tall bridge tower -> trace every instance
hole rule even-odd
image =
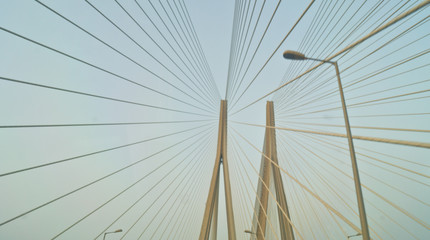
[[[223,170],[226,207],[227,216],[228,234],[228,240],[235,240],[236,236],[233,211],[228,163],[227,150],[227,104],[226,100],[221,100],[220,111],[219,125],[217,150],[214,167],[207,200],[199,239],[202,240],[207,240],[212,235],[212,239],[216,239],[217,229],[218,208],[220,173],[222,164]]]

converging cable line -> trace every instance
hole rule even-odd
[[[9,172],[0,174],[0,178],[5,176],[23,172],[49,166],[52,165],[69,161],[77,159],[94,155],[114,150],[139,144],[171,136],[178,134],[187,132],[204,127],[206,127],[211,124],[207,124],[199,126],[180,131],[164,135],[135,142],[122,145],[110,148],[84,154],[56,161],[38,165]]]
[[[283,84],[277,88],[268,93],[247,105],[232,113],[231,115],[234,115],[240,112],[254,104],[262,100],[268,96],[283,88],[293,82],[297,80],[316,69],[322,65],[326,62],[331,60],[340,55],[352,49],[358,45],[389,27],[406,17],[410,15],[424,7],[430,4],[430,0],[423,0],[423,1],[405,12],[397,16],[393,19],[385,24],[375,29],[369,33],[353,43],[352,43],[343,49],[332,55],[324,60],[324,62],[317,63],[316,65],[294,78]]]
[[[206,80],[203,82],[206,87],[211,88],[207,85],[207,81],[212,82],[208,85],[212,85],[211,98],[213,104],[217,104],[217,102],[220,98],[218,89],[212,79],[212,81],[207,80],[205,72],[204,68],[201,62],[197,62],[195,57],[191,56],[189,50],[185,44],[182,38],[179,34],[175,25],[172,21],[167,13],[166,14],[170,21],[172,25],[175,29],[178,34],[180,39],[184,44],[186,52],[173,34],[169,27],[164,20],[152,2],[148,1],[154,11],[166,29],[170,36],[172,38],[183,55],[188,61],[193,69],[200,79]],[[161,32],[159,28],[154,23],[154,26],[159,32],[172,49],[179,57],[181,55],[177,53],[175,49]],[[140,3],[135,0],[136,3],[143,13],[151,20],[151,19],[143,8]],[[206,68],[209,69],[208,65]],[[215,95],[213,94],[215,91]]]
[[[233,129],[234,132],[236,133],[244,140],[256,150],[265,158],[271,162],[273,166],[277,167],[287,175],[298,184],[315,198],[319,201],[330,211],[331,211],[344,221],[346,223],[357,232],[361,232],[361,230],[354,224],[338,211],[331,206],[325,201],[318,196],[318,195],[313,192],[307,187],[301,183],[298,179],[294,177],[284,169],[280,167],[280,166],[271,159],[269,158],[262,152],[238,132]]]
[[[168,163],[173,160],[181,154],[187,150],[187,148],[184,148],[181,150],[176,154],[172,157],[168,159],[148,173],[146,174],[138,180],[120,192],[86,215],[53,237],[52,239],[56,239],[57,238],[73,227],[109,203],[125,192],[133,187],[142,181]],[[193,153],[198,149],[198,147],[194,147],[196,148],[192,151],[177,164],[167,173],[154,185],[145,193],[145,195],[155,188],[155,187],[171,173]],[[202,138],[206,136],[204,134],[203,136],[197,139],[197,140],[190,144],[191,146],[196,144],[197,142],[202,140]],[[123,237],[128,233],[131,228],[123,235]],[[171,184],[167,185],[170,186]],[[202,144],[201,142],[200,145]]]
[[[138,164],[165,151],[174,147],[182,143],[203,133],[208,131],[204,130],[187,138],[165,148],[144,158],[134,162],[122,168],[95,180],[78,188],[74,189],[74,190],[60,196],[42,204],[36,207],[26,211],[18,215],[0,223],[0,226],[2,226],[18,219],[23,216],[35,211],[48,205],[81,190],[88,187],[109,177],[122,171]]]
[[[175,112],[188,114],[201,116],[212,117],[214,116],[202,114],[185,111],[174,109],[168,108],[152,105],[141,103],[124,100],[120,99],[103,96],[77,91],[61,88],[45,85],[34,83],[29,82],[15,79],[3,77],[0,76],[0,80],[8,81],[12,82],[17,83],[34,86],[44,88],[71,93],[81,95],[97,98],[114,101],[124,103],[152,108],[162,110]]]
[[[352,138],[355,139],[370,141],[378,142],[395,144],[407,146],[418,147],[430,149],[430,143],[420,142],[411,141],[399,140],[382,138],[361,136],[353,135]],[[322,135],[338,137],[347,138],[346,134],[335,133],[331,132],[327,132],[315,131],[298,129],[279,127],[275,127],[263,125],[247,123],[243,122],[232,121],[232,122],[245,125],[254,126],[260,127],[271,128],[282,130],[298,132],[315,134]]]
[[[217,120],[215,119],[210,119],[206,120],[195,120],[173,121],[159,121],[137,122],[129,122],[107,123],[90,123],[68,124],[45,124],[23,125],[0,125],[0,128],[34,128],[55,127],[77,127],[98,126],[106,126],[127,125],[137,125],[158,124],[168,124],[183,123],[204,122]]]
[[[137,82],[124,77],[112,72],[100,67],[88,62],[73,56],[56,49],[53,48],[31,39],[12,31],[4,28],[0,26],[0,30],[7,32],[15,36],[28,41],[45,48],[58,53],[62,55],[75,60],[89,66],[111,75],[128,82],[141,87],[166,97],[196,108],[200,109],[207,112],[211,112],[209,111],[193,105],[184,101],[171,96],[154,89],[146,86]],[[172,85],[172,84],[165,81],[170,85]]]

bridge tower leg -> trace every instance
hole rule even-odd
[[[220,173],[222,164],[223,168],[225,195],[227,217],[228,233],[228,240],[236,240],[236,236],[234,220],[229,173],[227,153],[227,104],[226,100],[221,100],[218,137],[217,150],[215,162],[207,200],[200,233],[199,240],[208,240],[211,233],[212,232],[213,239],[216,239],[218,210],[219,182]]]
[[[270,182],[272,179],[275,189],[276,201],[280,204],[277,206],[278,212],[278,218],[280,229],[280,236],[282,240],[294,240],[294,234],[292,226],[288,220],[290,217],[287,203],[282,179],[279,168],[277,167],[269,160],[266,157],[262,156],[260,174],[263,184],[260,180],[258,186],[258,198],[256,201],[256,212],[259,226],[254,226],[253,229],[256,230],[256,240],[265,239],[266,233],[267,212],[269,192],[268,187],[270,186]],[[266,105],[266,129],[263,150],[264,155],[271,159],[275,163],[279,166],[277,154],[275,125],[273,101],[268,101]],[[256,225],[256,221],[254,221],[254,225]]]

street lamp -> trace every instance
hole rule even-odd
[[[296,60],[312,60],[331,64],[335,67],[338,84],[339,91],[341,99],[344,118],[347,135],[348,140],[353,173],[358,205],[361,227],[362,235],[364,240],[370,240],[369,232],[368,227],[364,204],[361,186],[355,152],[350,126],[342,85],[341,81],[340,76],[338,65],[336,61],[329,61],[307,57],[303,54],[295,51],[288,50],[283,53],[283,57],[287,59]]]
[[[105,232],[104,235],[103,240],[105,240],[106,235],[109,234],[114,233],[118,233],[124,231],[122,229],[118,229],[118,230],[110,232]]]
[[[250,230],[244,230],[244,232],[251,235],[250,238],[251,239],[256,239],[257,234],[253,232]],[[254,235],[256,236],[253,236]]]

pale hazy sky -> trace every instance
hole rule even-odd
[[[263,100],[237,113],[240,109],[315,65],[313,61],[296,62],[283,59],[282,52],[287,49],[303,51],[308,57],[327,58],[421,1],[314,1],[285,0],[278,5],[278,1],[237,1],[238,28],[234,28],[235,2],[231,0],[209,1],[151,1],[157,12],[152,7],[149,1],[133,0],[100,0],[84,1],[60,1],[0,0],[0,225],[0,239],[102,239],[104,232],[123,228],[123,233],[109,234],[106,239],[196,239],[199,233],[215,156],[220,96],[225,97],[228,76],[239,73],[227,99],[230,107],[228,149],[237,235],[240,239],[249,237],[243,230],[253,230],[252,221],[261,155],[253,146],[262,149],[265,128],[242,123],[265,125],[265,101],[274,100],[276,125],[285,128],[345,134],[334,69],[327,64]],[[398,145],[370,141],[354,140],[372,239],[430,239],[430,166],[428,162],[430,154],[430,101],[429,8],[427,7],[336,58],[339,64],[354,135],[404,141]],[[346,139],[277,129],[277,142],[280,167],[289,174],[282,174],[297,239],[344,239],[357,233],[340,218],[334,216],[317,200],[296,183],[292,176],[318,195],[354,224],[360,228],[349,156]],[[218,239],[227,239],[223,180],[220,189]],[[168,9],[183,6],[184,2],[200,42],[175,32],[190,34],[181,20],[183,11]],[[276,206],[272,200],[269,211],[273,229],[268,229],[268,239],[276,239]],[[277,10],[239,89],[238,84],[275,10]],[[309,4],[309,9],[285,41],[283,40]],[[216,87],[206,80],[206,67],[210,67]],[[248,44],[263,3],[264,7],[252,41]],[[12,172],[61,160],[65,161],[16,173]],[[45,125],[102,124],[108,125],[86,126],[47,126]],[[199,42],[208,64],[199,65],[202,61]],[[170,35],[157,14],[162,17],[174,37]],[[408,144],[425,143],[427,147],[404,146]],[[134,18],[128,17],[121,6]],[[248,90],[240,95],[253,80]]]

